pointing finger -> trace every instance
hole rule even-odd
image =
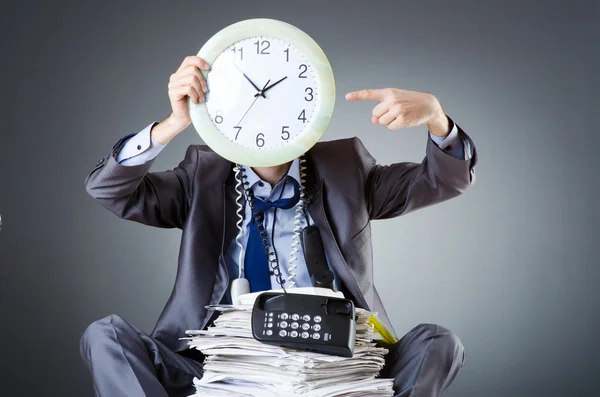
[[[356,91],[346,94],[346,100],[377,100],[381,101],[384,100],[386,91],[383,89],[368,89],[364,90]]]

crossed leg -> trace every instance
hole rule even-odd
[[[92,323],[85,331],[81,339],[80,346],[81,355],[92,376],[96,396],[127,397],[147,396],[151,397],[188,396],[194,393],[193,377],[202,377],[203,372],[201,353],[196,350],[185,351],[180,353],[173,352],[159,341],[149,336],[136,326],[113,314]],[[196,355],[195,359],[183,355]]]
[[[449,387],[464,363],[464,348],[456,334],[441,326],[433,324],[420,324],[407,333],[401,340],[391,347],[390,352],[385,356],[386,362],[383,371],[378,375],[382,378],[394,378],[394,387],[395,397],[433,397],[438,396]]]

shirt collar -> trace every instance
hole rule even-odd
[[[292,161],[292,163],[288,171],[287,176],[292,177],[300,184],[300,174],[299,159],[297,158]],[[247,181],[249,184],[249,188],[253,188],[255,184],[262,180],[260,178],[251,167],[244,167],[246,170]],[[281,179],[284,180],[286,176]],[[262,181],[266,184],[268,182]]]

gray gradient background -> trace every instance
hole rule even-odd
[[[84,177],[119,138],[168,115],[167,80],[186,55],[194,54],[209,37],[227,25],[247,18],[268,17],[288,21],[309,33],[326,52],[336,77],[337,103],[325,140],[357,135],[380,163],[423,159],[427,133],[423,127],[392,132],[369,123],[374,102],[348,103],[343,96],[347,91],[368,88],[396,87],[435,93],[448,113],[473,137],[480,154],[476,185],[460,198],[393,220],[374,222],[375,280],[395,327],[402,334],[421,322],[439,323],[457,332],[466,347],[466,365],[446,396],[590,396],[599,394],[599,234],[598,85],[599,2],[591,1],[538,2],[444,1],[303,2],[266,2],[200,1],[101,5],[97,2],[3,2],[0,9],[1,72],[0,210],[4,224],[0,235],[1,389],[11,396],[52,395],[93,395],[90,378],[79,356],[79,339],[88,323],[114,312],[150,332],[173,286],[180,231],[157,229],[119,219],[92,200],[84,190]],[[194,129],[189,127],[162,152],[151,170],[171,169],[181,160],[188,145],[201,142]]]

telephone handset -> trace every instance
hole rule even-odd
[[[319,229],[316,226],[312,225],[304,228],[301,235],[301,241],[307,267],[312,283],[314,287],[320,287],[335,290],[334,285],[334,275],[328,267],[323,245]]]

